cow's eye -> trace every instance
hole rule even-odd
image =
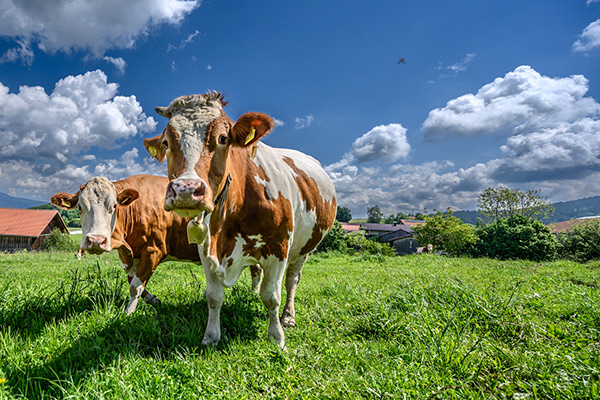
[[[168,149],[169,145],[168,147],[168,143],[166,140],[162,142],[162,146],[163,145],[165,149]]]
[[[219,144],[223,145],[227,143],[227,139],[228,139],[227,135],[220,135],[218,139]]]

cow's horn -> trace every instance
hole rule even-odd
[[[160,107],[155,107],[155,111],[162,116],[169,118],[171,117],[171,115],[168,111],[168,107],[162,107],[158,106]]]

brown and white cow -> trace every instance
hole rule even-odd
[[[146,149],[159,161],[167,158],[169,182],[164,207],[183,216],[199,216],[200,232],[208,231],[206,237],[199,247],[207,283],[206,295],[209,308],[209,315],[203,343],[207,344],[217,342],[221,335],[219,317],[224,295],[224,288],[234,284],[245,267],[259,263],[263,269],[263,279],[260,290],[261,298],[268,311],[270,321],[268,333],[280,346],[284,347],[284,334],[281,326],[295,326],[294,298],[304,262],[332,226],[336,213],[335,188],[318,161],[298,151],[274,148],[258,141],[274,128],[273,120],[266,114],[252,112],[244,114],[235,123],[225,114],[223,96],[215,91],[204,95],[183,96],[172,101],[169,107],[157,107],[156,111],[170,120],[161,135],[144,141]],[[281,288],[284,274],[286,278],[287,299],[280,319]]]
[[[188,244],[186,231],[189,219],[184,219],[163,209],[164,195],[168,182],[168,178],[148,175],[136,175],[113,183],[103,177],[95,177],[82,186],[76,194],[58,193],[52,196],[51,203],[64,209],[78,208],[81,218],[83,235],[80,249],[95,254],[101,254],[109,251],[113,248],[117,250],[130,284],[130,301],[126,309],[127,314],[135,311],[140,296],[147,302],[154,305],[160,304],[160,300],[144,288],[159,263],[169,255],[178,259],[193,261],[200,261],[196,246]]]

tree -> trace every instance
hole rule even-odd
[[[55,250],[68,251],[77,251],[78,245],[69,235],[62,232],[57,228],[55,228],[42,240],[42,248],[46,250],[50,250],[51,249]]]
[[[372,207],[367,207],[367,222],[370,223],[380,223],[383,217],[383,214],[381,210],[378,205],[376,205]]]
[[[492,223],[479,227],[477,232],[479,239],[478,248],[480,255],[499,259],[525,259],[537,261],[551,260],[556,257],[557,241],[550,231],[548,227],[544,226],[541,222],[529,217],[521,215],[513,215],[507,218],[500,218]]]
[[[336,220],[340,222],[349,222],[352,218],[351,210],[349,208],[345,207],[337,206],[337,209]]]
[[[392,224],[396,222],[397,222],[396,216],[392,214],[391,214],[382,221],[387,224]]]
[[[496,188],[487,188],[478,196],[478,212],[490,219],[491,221],[495,221],[501,218],[508,218],[514,215],[519,215],[539,220],[544,218],[553,212],[553,207],[540,194],[540,190],[532,190],[522,191],[518,189],[511,189],[503,186]]]
[[[473,226],[463,223],[459,218],[452,216],[452,212],[449,208],[446,215],[438,211],[435,215],[425,216],[426,224],[413,227],[414,236],[419,243],[423,246],[431,243],[437,249],[444,250],[450,254],[455,255],[460,255],[471,254],[477,242],[477,236]]]

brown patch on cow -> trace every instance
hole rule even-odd
[[[117,207],[117,222],[111,240],[125,245],[131,252],[133,258],[142,258],[145,254],[156,253],[152,258],[158,255],[158,260],[162,260],[168,255],[184,260],[199,261],[199,256],[196,246],[188,244],[187,237],[187,225],[190,219],[178,217],[175,213],[165,211],[163,207],[164,195],[168,181],[168,178],[146,175],[137,175],[114,183],[117,193],[129,188],[135,188],[139,193],[141,199],[132,203],[127,207]],[[155,269],[156,265],[143,268]],[[143,267],[141,262],[138,270]]]
[[[330,201],[325,201],[322,197],[317,183],[313,178],[308,176],[305,171],[298,168],[295,164],[293,159],[284,156],[284,160],[296,174],[295,180],[302,198],[306,203],[308,210],[313,210],[317,217],[316,223],[313,229],[312,236],[301,250],[299,255],[304,255],[309,253],[316,248],[326,233],[331,227],[336,216],[337,206],[335,198]]]
[[[226,210],[222,219],[211,218],[210,230],[211,234],[211,245],[210,254],[215,255],[220,261],[231,256],[234,250],[236,237],[240,236],[246,243],[243,250],[245,254],[256,259],[266,258],[271,255],[282,261],[286,259],[289,249],[289,237],[294,228],[292,206],[290,200],[285,198],[281,195],[274,199],[269,199],[262,185],[256,181],[255,176],[262,176],[266,178],[265,172],[250,160],[250,148],[230,147],[229,163],[232,180],[224,206]],[[264,244],[256,249],[256,240],[250,237],[259,235]]]

